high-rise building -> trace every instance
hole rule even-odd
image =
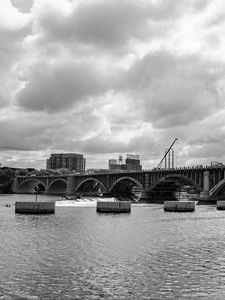
[[[49,169],[57,169],[64,168],[81,173],[83,173],[85,172],[85,168],[86,160],[83,156],[82,154],[68,153],[62,153],[58,154],[51,154],[51,156],[47,159],[46,168]]]

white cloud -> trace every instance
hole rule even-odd
[[[17,65],[21,55],[22,51],[22,42],[24,37],[29,33],[30,29],[30,24],[31,16],[27,14],[26,15],[21,13],[11,5],[10,1],[6,0],[0,2],[0,38],[1,42],[0,55],[0,79],[1,83],[0,90],[0,105],[3,106],[9,105],[16,91],[19,87],[17,80],[17,75],[15,71]]]
[[[125,81],[125,89],[130,92],[130,97],[133,97],[137,105],[137,110],[144,120],[151,123],[157,127],[162,127],[166,128],[175,126],[186,125],[191,122],[203,119],[207,116],[213,114],[215,111],[224,107],[224,87],[221,78],[224,78],[225,72],[224,66],[219,62],[213,62],[202,60],[199,55],[189,55],[177,56],[161,50],[160,52],[148,55],[133,65],[127,73],[127,81]]]
[[[176,150],[182,163],[198,164],[199,160],[206,162],[212,160],[225,160],[223,153],[225,134],[223,123],[224,111],[224,52],[225,10],[222,0],[209,1],[197,0],[155,0],[128,1],[108,0],[68,1],[36,0],[32,1],[24,0],[0,1],[0,36],[1,40],[0,59],[0,83],[0,126],[0,149],[16,149],[16,154],[6,155],[2,156],[3,163],[12,156],[14,165],[28,162],[43,168],[44,157],[57,150],[99,155],[105,153],[104,160],[120,153],[141,153],[148,163],[145,167],[156,165],[166,149],[175,137],[180,138]],[[33,154],[32,159],[20,160],[24,153]]]

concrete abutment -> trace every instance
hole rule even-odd
[[[68,176],[67,179],[67,184],[66,195],[70,196],[74,196],[76,192],[76,190],[75,177],[73,176]]]
[[[203,175],[203,190],[204,191],[200,192],[200,199],[209,199],[209,171],[205,171]]]

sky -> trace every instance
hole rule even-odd
[[[175,158],[175,166],[209,165],[213,161],[225,162],[225,11],[224,0],[77,0],[0,0],[0,152],[0,162],[3,166],[45,168],[47,159],[51,153],[71,152],[85,154],[87,168],[107,168],[109,159],[116,159],[120,155],[139,154],[144,169],[156,168],[165,151],[176,137],[178,140],[174,146]]]

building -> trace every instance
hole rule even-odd
[[[109,162],[109,170],[114,171],[140,171],[142,170],[142,166],[140,163],[140,159],[139,155],[127,154],[127,157],[124,164],[123,161],[122,156],[119,156],[119,161],[115,159],[110,159]]]
[[[51,154],[51,156],[47,159],[46,168],[49,169],[59,169],[64,168],[80,173],[84,173],[85,171],[85,167],[86,161],[82,154],[68,153],[62,153],[60,154]]]
[[[140,159],[139,155],[127,154],[127,157],[125,162],[126,168],[126,170],[130,170],[141,171],[142,169],[142,165],[140,163]]]
[[[124,164],[123,164],[119,162],[118,164],[118,160],[114,159],[110,159],[109,162],[109,170],[114,171],[119,171],[125,169]]]
[[[86,170],[86,174],[102,174],[107,173],[110,171],[107,169],[100,169],[90,168],[92,169],[88,169]]]
[[[122,158],[120,155],[119,161],[116,159],[110,159],[109,162],[109,170],[112,171],[118,171],[125,170],[125,166],[122,162]]]

